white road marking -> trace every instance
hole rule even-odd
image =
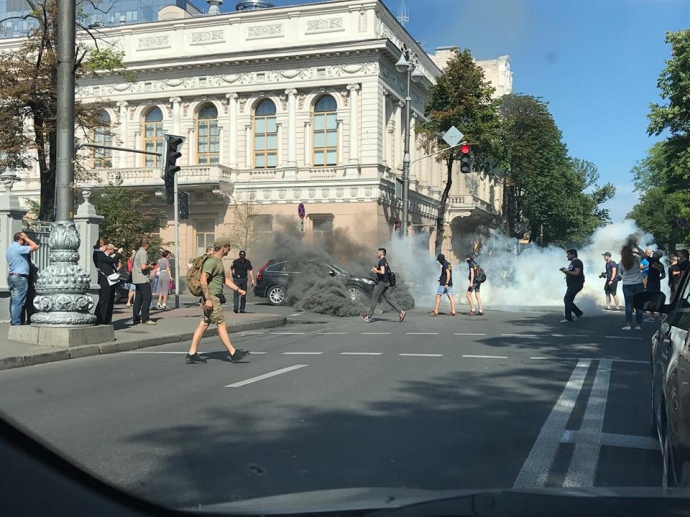
[[[392,333],[388,332],[362,332],[361,335],[389,335]]]
[[[577,431],[566,430],[563,435],[562,439],[562,443],[576,444],[577,443],[595,443],[604,446],[608,446],[658,451],[660,449],[658,439],[645,436],[605,433],[595,436],[590,433],[584,433]]]
[[[538,336],[535,334],[513,334],[507,333],[505,334],[501,334],[502,337],[509,337],[528,338],[535,338]]]
[[[476,355],[466,354],[461,356],[463,358],[467,358],[488,359],[508,359],[508,356],[504,356],[484,355]]]
[[[551,337],[568,338],[585,338],[592,337],[589,335],[581,335],[561,334],[557,334],[553,333],[555,334],[551,334]]]
[[[610,382],[612,361],[608,360],[600,360],[588,401],[579,434],[595,437],[601,435],[606,408]],[[577,443],[564,482],[563,487],[593,487],[600,455],[601,445],[594,440],[594,444],[583,441]]]
[[[324,353],[322,352],[284,352],[281,354],[286,355],[321,355]]]
[[[484,333],[454,333],[455,336],[486,336],[486,334]]]
[[[289,315],[289,317],[294,317],[302,315],[304,313],[296,313]]]
[[[406,335],[437,335],[440,333],[436,332],[407,332]]]
[[[546,484],[548,474],[560,445],[561,439],[579,394],[582,389],[585,378],[591,364],[590,360],[580,360],[575,367],[562,393],[542,427],[538,436],[514,483],[514,488],[543,488]]]
[[[444,355],[442,354],[433,354],[413,353],[400,353],[399,356],[414,357],[441,357]]]
[[[269,334],[274,335],[303,335],[307,333],[303,332],[272,332]]]
[[[349,333],[345,332],[320,332],[322,333],[318,333],[318,335],[346,335]]]
[[[372,356],[378,356],[382,355],[382,353],[364,352],[341,352],[340,355],[353,355]]]
[[[581,360],[594,361],[605,360],[615,362],[625,363],[632,364],[641,364],[648,365],[650,361],[640,360],[633,360],[613,358],[606,358],[598,357],[600,358],[577,357],[547,357],[535,356],[528,359],[533,360],[545,360],[566,361]]]
[[[309,365],[303,364],[299,364],[289,367],[285,368],[242,381],[241,381],[225,386],[226,388],[239,387],[247,385],[253,383],[292,371],[308,366]]]

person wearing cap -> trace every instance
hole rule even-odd
[[[198,354],[198,348],[205,332],[211,323],[217,324],[218,336],[230,355],[230,362],[235,363],[249,355],[249,351],[235,348],[232,344],[229,336],[222,306],[219,298],[225,285],[240,295],[246,295],[246,292],[233,282],[230,276],[226,276],[222,259],[227,256],[231,248],[231,239],[227,236],[220,236],[214,242],[214,253],[207,258],[203,263],[200,281],[203,302],[200,304],[203,312],[202,318],[193,336],[189,351],[186,357],[186,364],[206,363],[207,359]]]
[[[246,292],[247,288],[248,276],[252,287],[255,285],[253,274],[253,268],[251,262],[246,257],[246,252],[242,250],[239,253],[239,257],[232,262],[231,269],[232,278],[236,285]],[[234,313],[245,313],[246,301],[246,294],[241,296],[238,292],[235,291],[233,299]]]
[[[480,291],[481,284],[476,281],[476,275],[479,265],[474,260],[472,255],[467,254],[465,260],[468,265],[469,271],[468,276],[469,284],[466,293],[466,297],[471,309],[468,315],[474,316],[475,315],[482,316],[484,315]],[[477,304],[477,311],[475,311],[474,304],[472,298],[472,293],[474,293]]]
[[[615,304],[615,310],[620,311],[619,299],[617,293],[617,289],[619,278],[619,269],[617,263],[612,260],[612,254],[606,251],[603,255],[605,262],[605,281],[604,290],[606,297],[606,310],[612,310],[611,303],[612,297]]]
[[[451,308],[450,316],[456,316],[456,310],[454,297],[452,289],[453,285],[452,274],[452,267],[446,259],[444,254],[438,254],[437,260],[441,265],[441,272],[438,280],[439,284],[436,295],[436,300],[434,309],[431,313],[432,316],[438,316],[441,301],[443,294],[447,295],[450,302]]]
[[[140,247],[135,254],[132,261],[132,283],[136,286],[134,303],[133,308],[133,324],[137,324],[156,325],[157,323],[149,318],[151,302],[152,302],[152,292],[150,280],[151,271],[155,269],[157,263],[149,261],[147,249],[148,251],[150,244],[149,239],[142,239]]]

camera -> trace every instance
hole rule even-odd
[[[601,274],[600,272],[599,278],[606,278],[607,275],[606,272],[602,272]]]

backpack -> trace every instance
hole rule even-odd
[[[486,281],[487,277],[485,271],[481,267],[477,265],[475,271],[475,276],[474,280],[476,283],[480,284]]]
[[[389,265],[386,261],[386,267],[388,274],[389,280],[389,284],[390,288],[395,286],[397,281],[395,273],[391,270]]]
[[[211,257],[205,254],[198,257],[193,260],[186,274],[187,284],[189,292],[194,296],[201,296],[202,292],[200,279],[204,264],[207,259]]]

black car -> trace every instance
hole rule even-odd
[[[332,264],[327,264],[314,261],[281,261],[272,258],[259,269],[254,290],[255,297],[265,298],[273,305],[283,305],[287,297],[287,291],[298,274],[307,269],[313,268],[331,276],[342,280],[351,296],[353,301],[360,299],[363,295],[370,296],[375,286],[375,281],[371,278],[353,276],[339,266]]]
[[[690,279],[690,275],[686,272],[674,298],[669,305],[663,305],[663,293],[639,293],[646,298],[657,296],[661,298],[647,303],[658,306],[658,312],[663,313],[659,328],[652,338],[651,363],[652,377],[652,432],[658,437],[663,459],[663,486],[690,486]]]

